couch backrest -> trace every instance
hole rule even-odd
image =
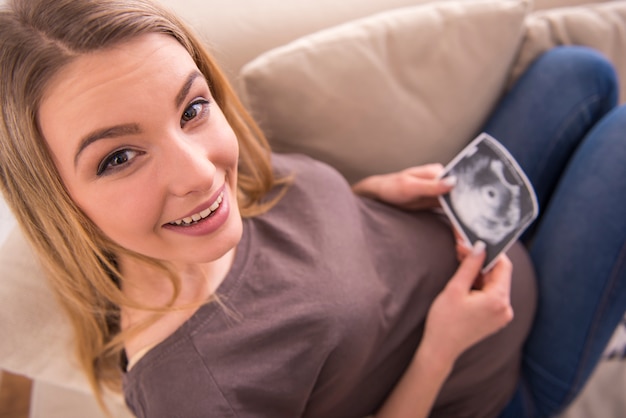
[[[432,3],[433,0],[305,0],[294,1],[275,0],[158,0],[173,10],[199,31],[207,43],[212,46],[214,54],[232,81],[242,66],[263,52],[284,44],[304,35],[351,20],[371,15],[381,11],[424,3]],[[542,9],[605,1],[607,0],[534,0],[534,9]]]
[[[245,0],[159,0],[159,2],[172,9],[196,29],[211,48],[223,68],[232,80],[243,65],[260,54],[304,35],[354,19],[370,15],[380,11],[427,2],[431,0],[325,0],[303,1],[268,0],[255,1]]]

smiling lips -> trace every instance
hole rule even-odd
[[[181,226],[188,226],[193,225],[202,220],[210,216],[214,212],[218,209],[223,200],[224,196],[223,190],[218,196],[214,203],[208,208],[198,213],[169,223],[172,225]]]

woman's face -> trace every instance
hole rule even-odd
[[[241,220],[236,200],[238,145],[236,136],[212,96],[206,81],[185,49],[170,36],[146,35],[104,51],[82,55],[61,71],[47,88],[38,114],[40,127],[64,183],[71,197],[90,219],[111,239],[123,247],[157,259],[183,263],[202,263],[216,260],[237,244],[241,235]]]

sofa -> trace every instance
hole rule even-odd
[[[160,0],[199,31],[277,152],[303,152],[336,166],[350,182],[375,173],[387,172],[433,161],[447,163],[477,132],[496,102],[535,57],[551,47],[562,44],[586,45],[602,52],[613,62],[621,80],[626,80],[626,2],[579,0],[458,0],[307,0],[289,2],[281,0]],[[24,238],[4,203],[0,199],[0,368],[34,380],[30,416],[50,418],[102,417],[72,354],[72,331]],[[610,393],[626,386],[626,362],[606,357],[578,401],[562,417],[626,416],[625,400]],[[130,417],[119,395],[110,394],[106,397],[114,417]],[[620,328],[607,350],[620,350],[624,343]],[[620,102],[626,102],[626,87],[621,87]],[[385,108],[385,118],[376,117]]]

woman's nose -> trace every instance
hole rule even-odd
[[[196,192],[206,192],[211,190],[215,177],[216,171],[216,167],[210,159],[209,151],[202,145],[195,142],[178,138],[168,141],[167,147],[165,147],[160,164],[159,170],[171,194],[178,196],[184,196]]]

